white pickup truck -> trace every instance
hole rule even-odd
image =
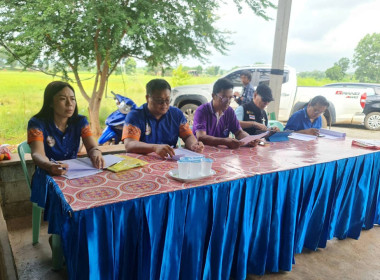
[[[340,123],[353,124],[362,124],[365,116],[363,113],[366,97],[375,94],[375,89],[367,87],[357,87],[353,88],[347,87],[333,87],[329,86],[323,87],[297,87],[296,69],[285,65],[284,71],[279,113],[278,120],[286,122],[294,112],[304,107],[311,98],[317,95],[321,95],[326,97],[330,104],[329,109],[324,113],[325,120],[324,124],[336,124]],[[207,84],[203,85],[194,85],[175,87],[172,91],[172,100],[171,105],[180,108],[188,118],[192,122],[194,112],[198,106],[211,100],[211,96],[213,84]],[[222,76],[229,79],[234,83],[234,91],[241,91],[242,85],[240,78],[241,71],[248,70],[252,72],[252,79],[251,83],[255,88],[260,82],[268,83],[271,70],[270,65],[260,64],[256,65],[238,68]],[[237,104],[232,104],[233,108]]]

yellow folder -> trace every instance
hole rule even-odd
[[[113,172],[118,172],[131,169],[134,168],[146,165],[148,162],[142,160],[127,156],[121,155],[116,155],[123,158],[123,160],[122,161],[111,166],[107,168],[109,170]]]

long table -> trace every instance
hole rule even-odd
[[[246,148],[232,150],[222,147],[205,147],[204,156],[214,159],[213,169],[217,172],[214,176],[197,181],[181,182],[175,180],[168,175],[169,170],[176,168],[176,161],[163,160],[153,155],[127,154],[150,162],[147,166],[118,173],[106,171],[94,176],[69,180],[62,177],[51,177],[38,168],[34,174],[31,200],[45,208],[44,218],[49,221],[48,232],[61,235],[64,254],[70,279],[228,279],[232,277],[245,280],[247,273],[262,275],[266,272],[290,271],[294,262],[294,255],[301,252],[304,247],[314,250],[325,247],[330,238],[359,238],[362,229],[369,229],[380,222],[380,153],[352,146],[350,139],[339,141],[320,139],[307,142],[295,140],[273,143],[264,147]]]

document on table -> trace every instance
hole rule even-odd
[[[175,154],[171,159],[178,161],[181,157],[204,157],[204,155],[199,153],[194,152],[190,150],[183,148],[178,148],[174,149]]]
[[[87,158],[81,158],[59,161],[66,164],[68,164],[68,168],[67,173],[62,177],[65,177],[69,179],[73,179],[93,175],[104,171],[101,169],[94,168],[90,159],[91,158],[85,157]],[[112,165],[122,161],[124,159],[123,158],[113,155],[107,155],[103,156],[105,163],[104,168],[110,167]]]
[[[242,146],[248,145],[251,142],[255,140],[261,139],[262,138],[266,136],[269,132],[270,131],[266,131],[266,132],[259,134],[255,135],[251,135],[244,137],[246,138],[240,139],[240,142],[244,143],[243,144]]]
[[[380,150],[380,141],[378,140],[359,139],[358,139],[354,139],[356,140],[352,140],[352,145],[360,147],[365,148],[376,150]]]
[[[319,129],[319,135],[320,137],[324,137],[326,139],[330,139],[334,140],[345,139],[346,135],[346,133],[339,132],[331,130],[325,129]]]
[[[316,139],[317,137],[318,136],[305,134],[297,133],[294,132],[288,136],[290,138],[303,141],[311,141]]]

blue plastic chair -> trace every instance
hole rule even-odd
[[[274,126],[279,128],[281,132],[282,131],[284,130],[284,125],[280,122],[276,120],[270,120],[269,119],[268,124],[270,127],[274,127]]]
[[[58,270],[62,268],[63,262],[63,256],[62,252],[60,236],[53,233],[52,238],[52,245],[51,243],[52,251],[52,255],[53,269]],[[41,215],[43,208],[39,207],[36,203],[33,203],[32,210],[32,242],[33,246],[39,242],[39,238],[41,219]],[[25,141],[18,145],[18,152],[20,160],[26,181],[28,186],[31,192],[31,177],[28,171],[25,159],[25,154],[30,154],[31,152],[30,146]]]

